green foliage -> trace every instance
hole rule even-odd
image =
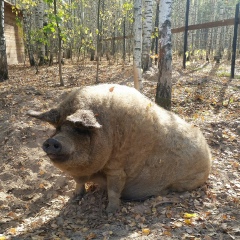
[[[12,12],[14,12],[16,16],[15,18],[17,26],[21,27],[22,25],[21,17],[19,17],[20,13],[20,10],[14,6],[12,6]]]
[[[151,38],[155,38],[159,36],[159,32],[157,27],[154,27],[154,31],[152,33]]]
[[[132,25],[133,21],[133,10],[132,12],[133,8],[133,1],[129,0],[131,1],[127,1],[123,4],[122,8],[122,12],[123,16],[127,17],[127,19]]]
[[[127,14],[127,12],[132,10],[133,8],[133,2],[132,1],[128,1],[124,3],[123,6],[123,13],[126,14]]]
[[[50,4],[50,5],[53,4],[53,0],[44,0],[44,2]]]
[[[44,25],[42,29],[38,29],[35,25],[35,11],[38,6],[39,2],[38,0],[19,0],[18,3],[17,8],[24,9],[24,13],[27,18],[27,23],[24,27],[25,31],[25,40],[26,41],[36,47],[38,43],[43,43],[51,49],[56,50],[57,46],[56,39],[57,41],[58,27],[60,30],[60,35],[63,41],[63,48],[70,48],[79,53],[84,51],[87,49],[96,49],[96,44],[97,36],[100,36],[100,39],[104,39],[113,36],[121,36],[123,32],[123,24],[124,22],[127,30],[131,29],[133,21],[133,0],[116,1],[108,0],[101,1],[99,10],[100,18],[99,26],[97,26],[98,1],[86,0],[78,0],[72,1],[60,0],[56,0],[57,6],[57,14],[54,13],[54,0],[43,0],[44,4]],[[132,32],[125,32],[128,36]]]
[[[48,34],[51,33],[55,33],[56,31],[55,27],[53,23],[48,23],[47,25],[43,27],[43,29],[44,33]]]

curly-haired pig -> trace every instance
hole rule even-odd
[[[204,183],[208,177],[211,165],[211,157],[209,148],[202,134],[198,128],[186,122],[173,113],[165,110],[157,105],[133,88],[121,85],[103,84],[73,90],[58,107],[43,113],[30,110],[27,114],[47,122],[56,127],[56,133],[43,143],[43,149],[55,166],[72,176],[77,183],[76,190],[79,194],[83,195],[85,191],[85,183],[90,181],[98,183],[104,181],[107,187],[108,200],[107,213],[114,212],[119,208],[120,198],[134,200],[143,199],[151,196],[158,195],[168,190],[182,191],[195,189]]]

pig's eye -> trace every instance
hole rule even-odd
[[[57,126],[59,127],[56,127],[56,132],[61,131],[61,126]]]
[[[54,136],[61,131],[61,127],[59,126],[55,128],[55,130],[51,136],[52,138]]]
[[[81,128],[75,127],[74,130],[76,133],[81,134],[89,134],[89,131],[85,129]]]

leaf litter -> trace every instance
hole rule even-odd
[[[240,161],[239,157],[240,113],[239,109],[240,99],[239,91],[240,83],[239,78],[233,79],[218,76],[217,69],[229,69],[227,61],[220,64],[199,62],[198,66],[190,65],[187,70],[183,70],[177,60],[173,62],[173,89],[172,110],[192,124],[201,128],[212,150],[213,160],[212,172],[206,184],[194,191],[181,193],[170,193],[164,196],[157,196],[142,202],[121,202],[121,208],[117,214],[107,217],[105,210],[107,202],[106,193],[96,187],[88,186],[88,192],[81,201],[72,199],[74,181],[51,165],[41,149],[41,144],[54,130],[49,125],[27,117],[26,113],[28,109],[45,110],[57,104],[64,96],[63,92],[68,92],[74,87],[81,87],[95,83],[96,62],[87,62],[83,65],[67,62],[63,68],[63,76],[66,86],[60,88],[57,75],[58,69],[56,65],[49,67],[40,67],[40,72],[37,76],[33,68],[21,66],[13,66],[9,68],[10,79],[0,84],[0,154],[1,158],[0,173],[0,239],[105,239],[201,239],[209,240],[216,239],[240,239]],[[102,60],[99,75],[100,82],[118,83],[133,86],[132,66],[127,64],[123,66],[119,64],[110,65]],[[153,100],[155,96],[157,77],[157,70],[155,66],[144,75],[144,86],[143,93]],[[115,89],[111,87],[110,92]],[[239,67],[235,70],[240,71]]]

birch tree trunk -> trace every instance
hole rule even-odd
[[[7,62],[6,47],[4,31],[4,0],[0,0],[0,82],[1,82],[8,79],[8,67]]]
[[[45,51],[45,47],[43,43],[43,41],[41,41],[41,38],[43,38],[42,27],[43,29],[43,22],[44,8],[44,4],[43,0],[39,0],[38,3],[38,4],[35,8],[35,14],[36,28],[37,28],[39,33],[38,37],[39,39],[37,43],[37,51],[39,60],[39,64],[40,66],[44,64]]]
[[[143,34],[142,53],[142,67],[143,71],[147,71],[149,68],[150,53],[151,43],[152,24],[153,12],[152,13],[153,7],[153,0],[144,0],[144,13],[143,30]]]
[[[159,105],[166,109],[171,110],[171,102],[172,80],[172,55],[171,32],[171,20],[172,0],[160,0],[159,23],[159,54],[158,61],[159,73],[157,86],[156,97],[155,101]]]
[[[155,57],[158,55],[158,38],[159,22],[159,4],[160,0],[158,0],[156,3],[156,8],[155,21],[154,34],[154,38],[152,40],[151,47],[151,51],[152,55],[156,55],[155,56],[150,62],[149,67],[152,67],[152,63],[154,60],[156,66],[157,64],[157,59],[159,58]]]
[[[134,38],[133,57],[134,65],[133,63],[134,82],[134,87],[139,90],[141,91],[142,87],[142,74],[141,69],[142,63],[141,65],[142,46],[142,1],[140,0],[134,0],[134,22],[133,26]]]
[[[54,7],[54,13],[56,21],[57,28],[58,44],[58,58],[59,70],[60,86],[64,86],[64,83],[62,75],[62,44],[61,29],[60,30],[57,14],[57,5],[56,0],[53,1]]]
[[[99,83],[99,64],[101,52],[101,38],[100,34],[102,33],[101,24],[101,18],[100,14],[101,10],[100,7],[101,9],[101,0],[98,0],[97,21],[97,35],[96,52],[97,67],[96,74],[96,84]]]

